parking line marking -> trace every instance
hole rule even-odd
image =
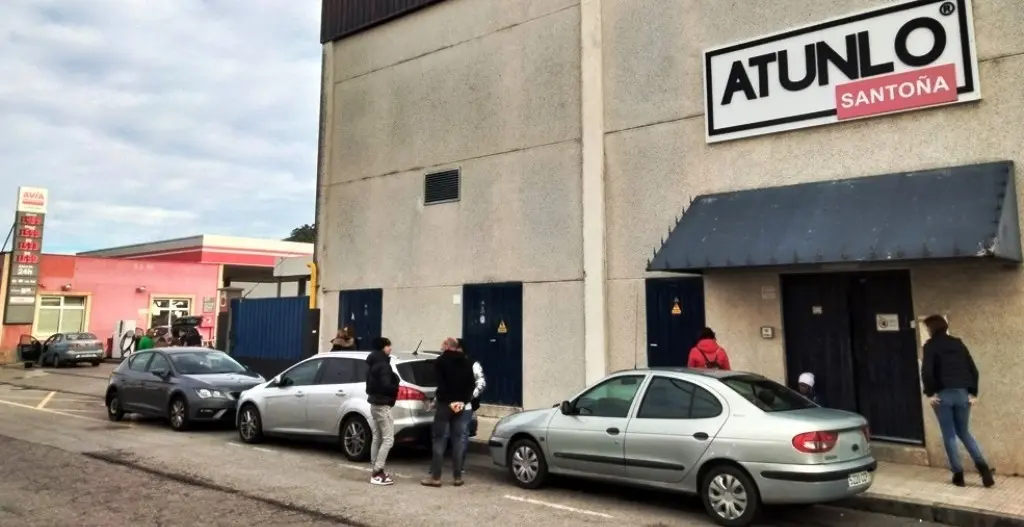
[[[274,450],[260,447],[253,447],[253,449],[258,451],[270,453],[278,453]]]
[[[0,404],[2,404],[25,409],[53,414],[93,421],[106,422],[106,420],[63,412],[46,408],[38,408],[34,406],[18,403],[10,401],[0,400]]]
[[[339,463],[339,466],[346,468],[357,470],[364,472],[372,472],[372,467],[367,466],[357,465],[346,463]],[[395,472],[390,472],[389,474],[395,477],[406,479],[410,479],[411,476]]]
[[[590,516],[594,516],[609,519],[613,519],[613,516],[603,513],[552,503],[533,499],[525,498],[509,495],[502,496],[506,499],[534,505],[544,506],[556,509]]]
[[[44,409],[47,403],[56,395],[57,391],[50,391],[39,403],[36,407],[36,409]]]
[[[238,447],[242,447],[247,446],[241,443],[231,442],[227,443],[229,446]]]

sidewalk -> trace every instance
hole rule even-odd
[[[1024,478],[996,475],[997,486],[990,489],[982,488],[978,474],[967,473],[968,488],[957,488],[949,483],[950,473],[945,469],[887,463],[880,462],[871,489],[859,497],[836,504],[842,507],[916,519],[960,527],[999,527],[1024,526]],[[487,441],[498,419],[479,417],[478,432],[471,442],[471,451],[488,455]]]

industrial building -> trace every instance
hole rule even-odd
[[[826,404],[868,416],[878,458],[925,465],[945,464],[940,433],[920,390],[921,318],[941,313],[970,348],[981,372],[981,403],[974,412],[974,430],[1000,473],[1024,473],[1022,410],[1014,405],[1024,368],[1014,350],[1024,338],[1024,289],[1016,166],[1024,159],[1024,42],[1019,38],[1024,2],[996,0],[792,0],[595,0],[413,0],[394,2],[323,0],[322,36],[324,62],[316,256],[320,281],[321,335],[353,322],[363,334],[386,334],[402,349],[437,345],[445,335],[462,335],[495,382],[486,397],[494,406],[548,407],[612,370],[648,365],[683,365],[699,328],[713,326],[735,369],[754,371],[791,384],[802,371],[815,372]]]

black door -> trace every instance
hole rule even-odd
[[[857,394],[851,349],[848,302],[848,276],[833,274],[811,274],[807,275],[783,275],[782,280],[782,289],[787,385],[795,388],[799,374],[809,372],[815,374],[817,391],[823,405],[832,408],[857,412]]]
[[[647,361],[649,367],[686,367],[689,352],[696,343],[698,334],[706,324],[703,282],[701,277],[646,279]]]
[[[910,322],[913,318],[909,273],[905,271],[798,275],[782,276],[785,346],[788,384],[794,387],[801,372],[812,372],[816,378],[816,388],[824,406],[860,413],[868,418],[873,439],[920,444],[923,440],[923,421],[918,370],[916,337]]]
[[[923,443],[924,436],[916,335],[910,321],[914,320],[909,271],[866,273],[852,276],[850,285],[851,345],[853,352],[857,385],[863,387],[858,396],[858,411],[870,421],[872,438],[883,440],[916,443]]]
[[[473,358],[479,361],[484,370],[487,381],[487,388],[481,398],[483,403],[517,407],[522,407],[523,378],[522,283],[495,284],[465,285],[463,289],[463,336],[466,352]]]
[[[340,292],[340,303],[338,328],[348,328],[355,339],[358,350],[370,350],[374,338],[381,337],[382,327],[382,289],[363,289],[361,290],[344,290]]]

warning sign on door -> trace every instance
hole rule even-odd
[[[876,323],[877,331],[882,332],[890,332],[899,331],[899,319],[897,314],[876,314]]]
[[[671,309],[671,315],[675,316],[680,315],[682,314],[681,308],[678,302],[674,302],[673,306]]]
[[[497,332],[499,334],[506,334],[507,332],[507,328],[503,320],[499,322],[499,324]]]

